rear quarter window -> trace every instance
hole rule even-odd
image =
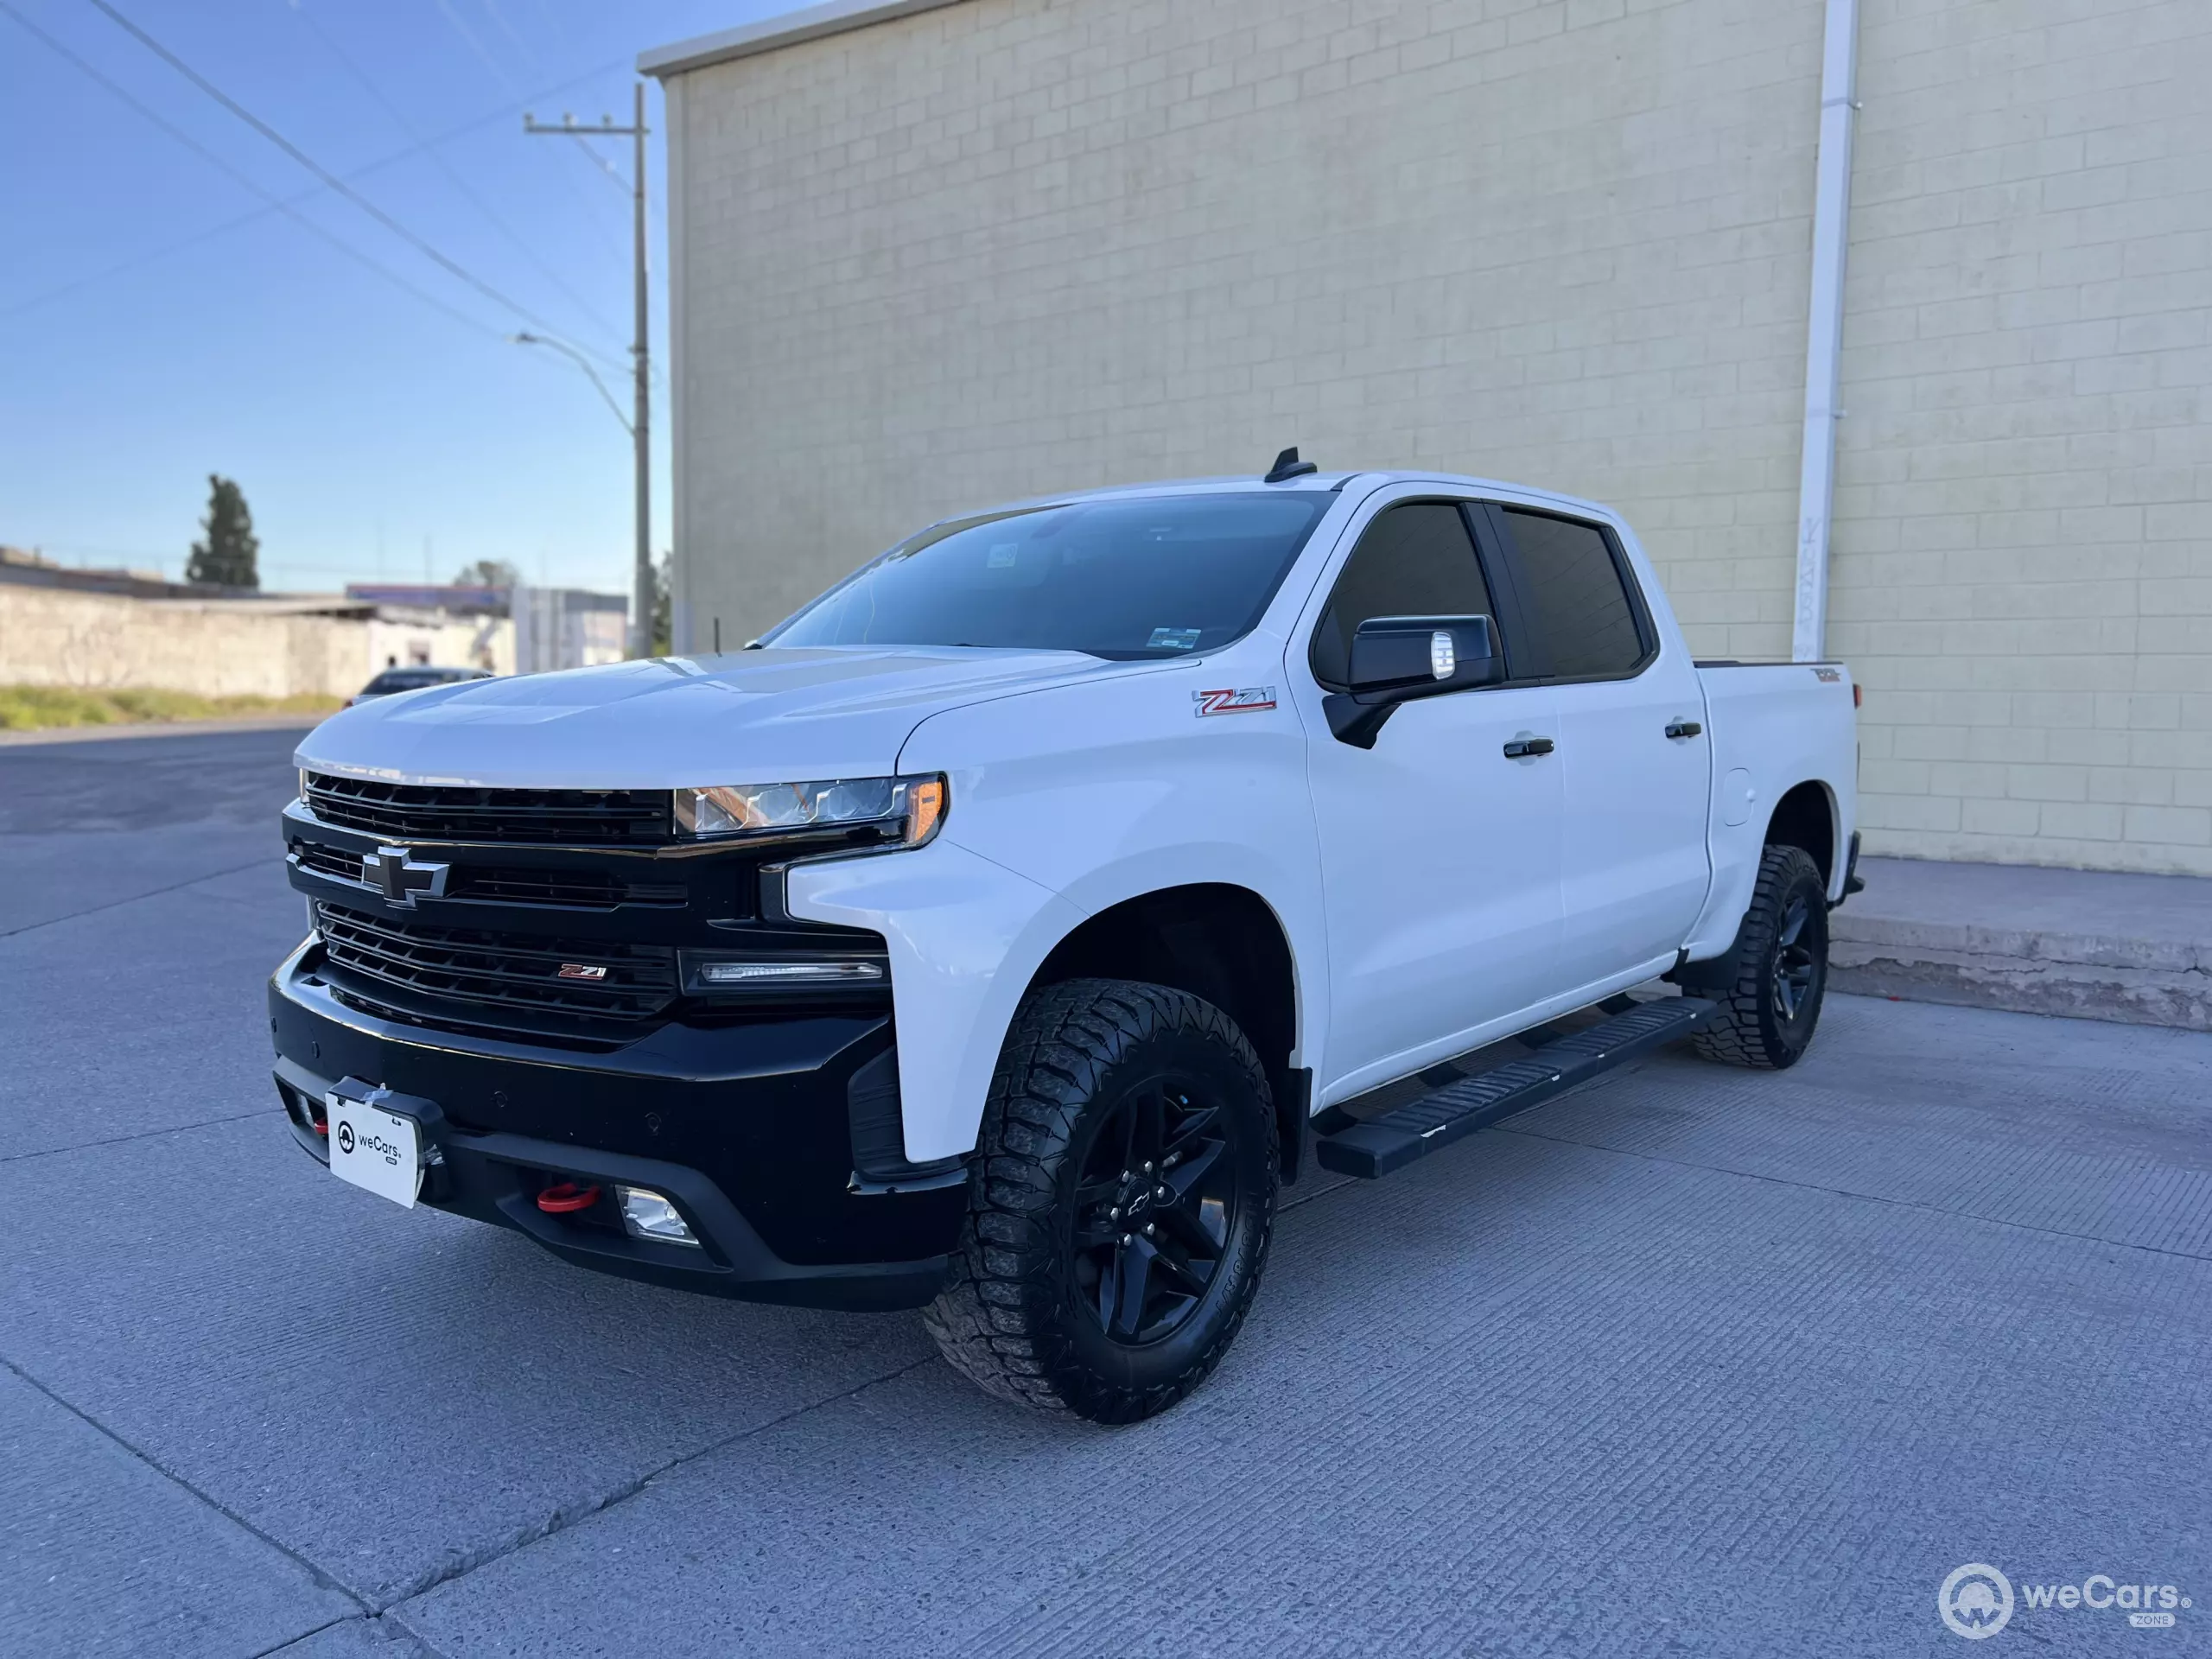
[[[1548,677],[1576,680],[1615,677],[1635,673],[1652,647],[1622,563],[1605,531],[1593,524],[1509,507],[1500,512],[1515,546],[1516,575],[1528,626],[1548,659]]]

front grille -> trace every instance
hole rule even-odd
[[[628,882],[606,872],[553,868],[490,867],[455,863],[446,890],[448,899],[576,909],[610,910],[620,905],[680,907],[686,902],[686,888],[680,883]],[[362,881],[362,856],[353,851],[301,841],[293,849],[302,868],[334,880]]]
[[[625,882],[604,873],[533,868],[480,868],[457,865],[448,893],[467,899],[603,910],[624,904],[663,906],[682,906],[687,893],[683,885]]]
[[[305,801],[323,823],[406,839],[596,845],[658,844],[671,839],[671,795],[667,791],[508,789],[414,785],[311,772],[306,776]]]
[[[673,947],[602,941],[566,942],[539,936],[391,921],[319,900],[315,910],[328,961],[334,966],[420,994],[461,1003],[641,1020],[659,1013],[675,999],[678,983]],[[562,977],[563,967],[604,969],[605,978]]]
[[[318,874],[335,879],[359,882],[363,880],[363,862],[360,855],[343,849],[311,843],[300,843],[293,849],[301,867]]]

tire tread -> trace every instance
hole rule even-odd
[[[1155,1034],[1179,1027],[1221,1043],[1247,1068],[1263,1102],[1268,1097],[1264,1071],[1242,1031],[1219,1009],[1187,992],[1130,981],[1089,979],[1065,982],[1036,993],[1018,1014],[989,1087],[970,1180],[970,1211],[947,1284],[924,1313],[924,1325],[948,1363],[987,1393],[1013,1403],[1109,1422],[1133,1421],[1170,1407],[1205,1380],[1233,1341],[1258,1284],[1257,1270],[1248,1276],[1232,1314],[1197,1360],[1167,1385],[1143,1389],[1117,1389],[1077,1374],[1065,1341],[1052,1335],[1056,1299],[1052,1227],[1060,1160],[1075,1141],[1081,1114],[1117,1058]],[[1267,1201],[1255,1262],[1263,1262],[1272,1227],[1274,1205]]]
[[[1702,1058],[1751,1069],[1780,1069],[1795,1063],[1798,1054],[1780,1050],[1768,1040],[1762,1026],[1760,1003],[1767,961],[1764,944],[1779,928],[1789,891],[1802,879],[1820,882],[1819,870],[1807,853],[1794,845],[1770,844],[1764,849],[1753,893],[1739,930],[1734,982],[1703,992],[1719,1005],[1715,1018],[1690,1039],[1691,1050]],[[1757,940],[1758,950],[1740,948]]]

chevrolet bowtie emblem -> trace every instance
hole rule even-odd
[[[443,898],[450,868],[448,864],[416,862],[409,848],[382,845],[376,853],[362,857],[363,880],[393,905],[413,908],[418,897]]]

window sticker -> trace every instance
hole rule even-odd
[[[1015,566],[1020,543],[1010,542],[990,545],[987,559],[987,569],[1008,569]]]
[[[1148,639],[1147,649],[1167,649],[1183,651],[1193,650],[1201,638],[1202,630],[1198,628],[1177,628],[1162,626],[1154,628]]]

